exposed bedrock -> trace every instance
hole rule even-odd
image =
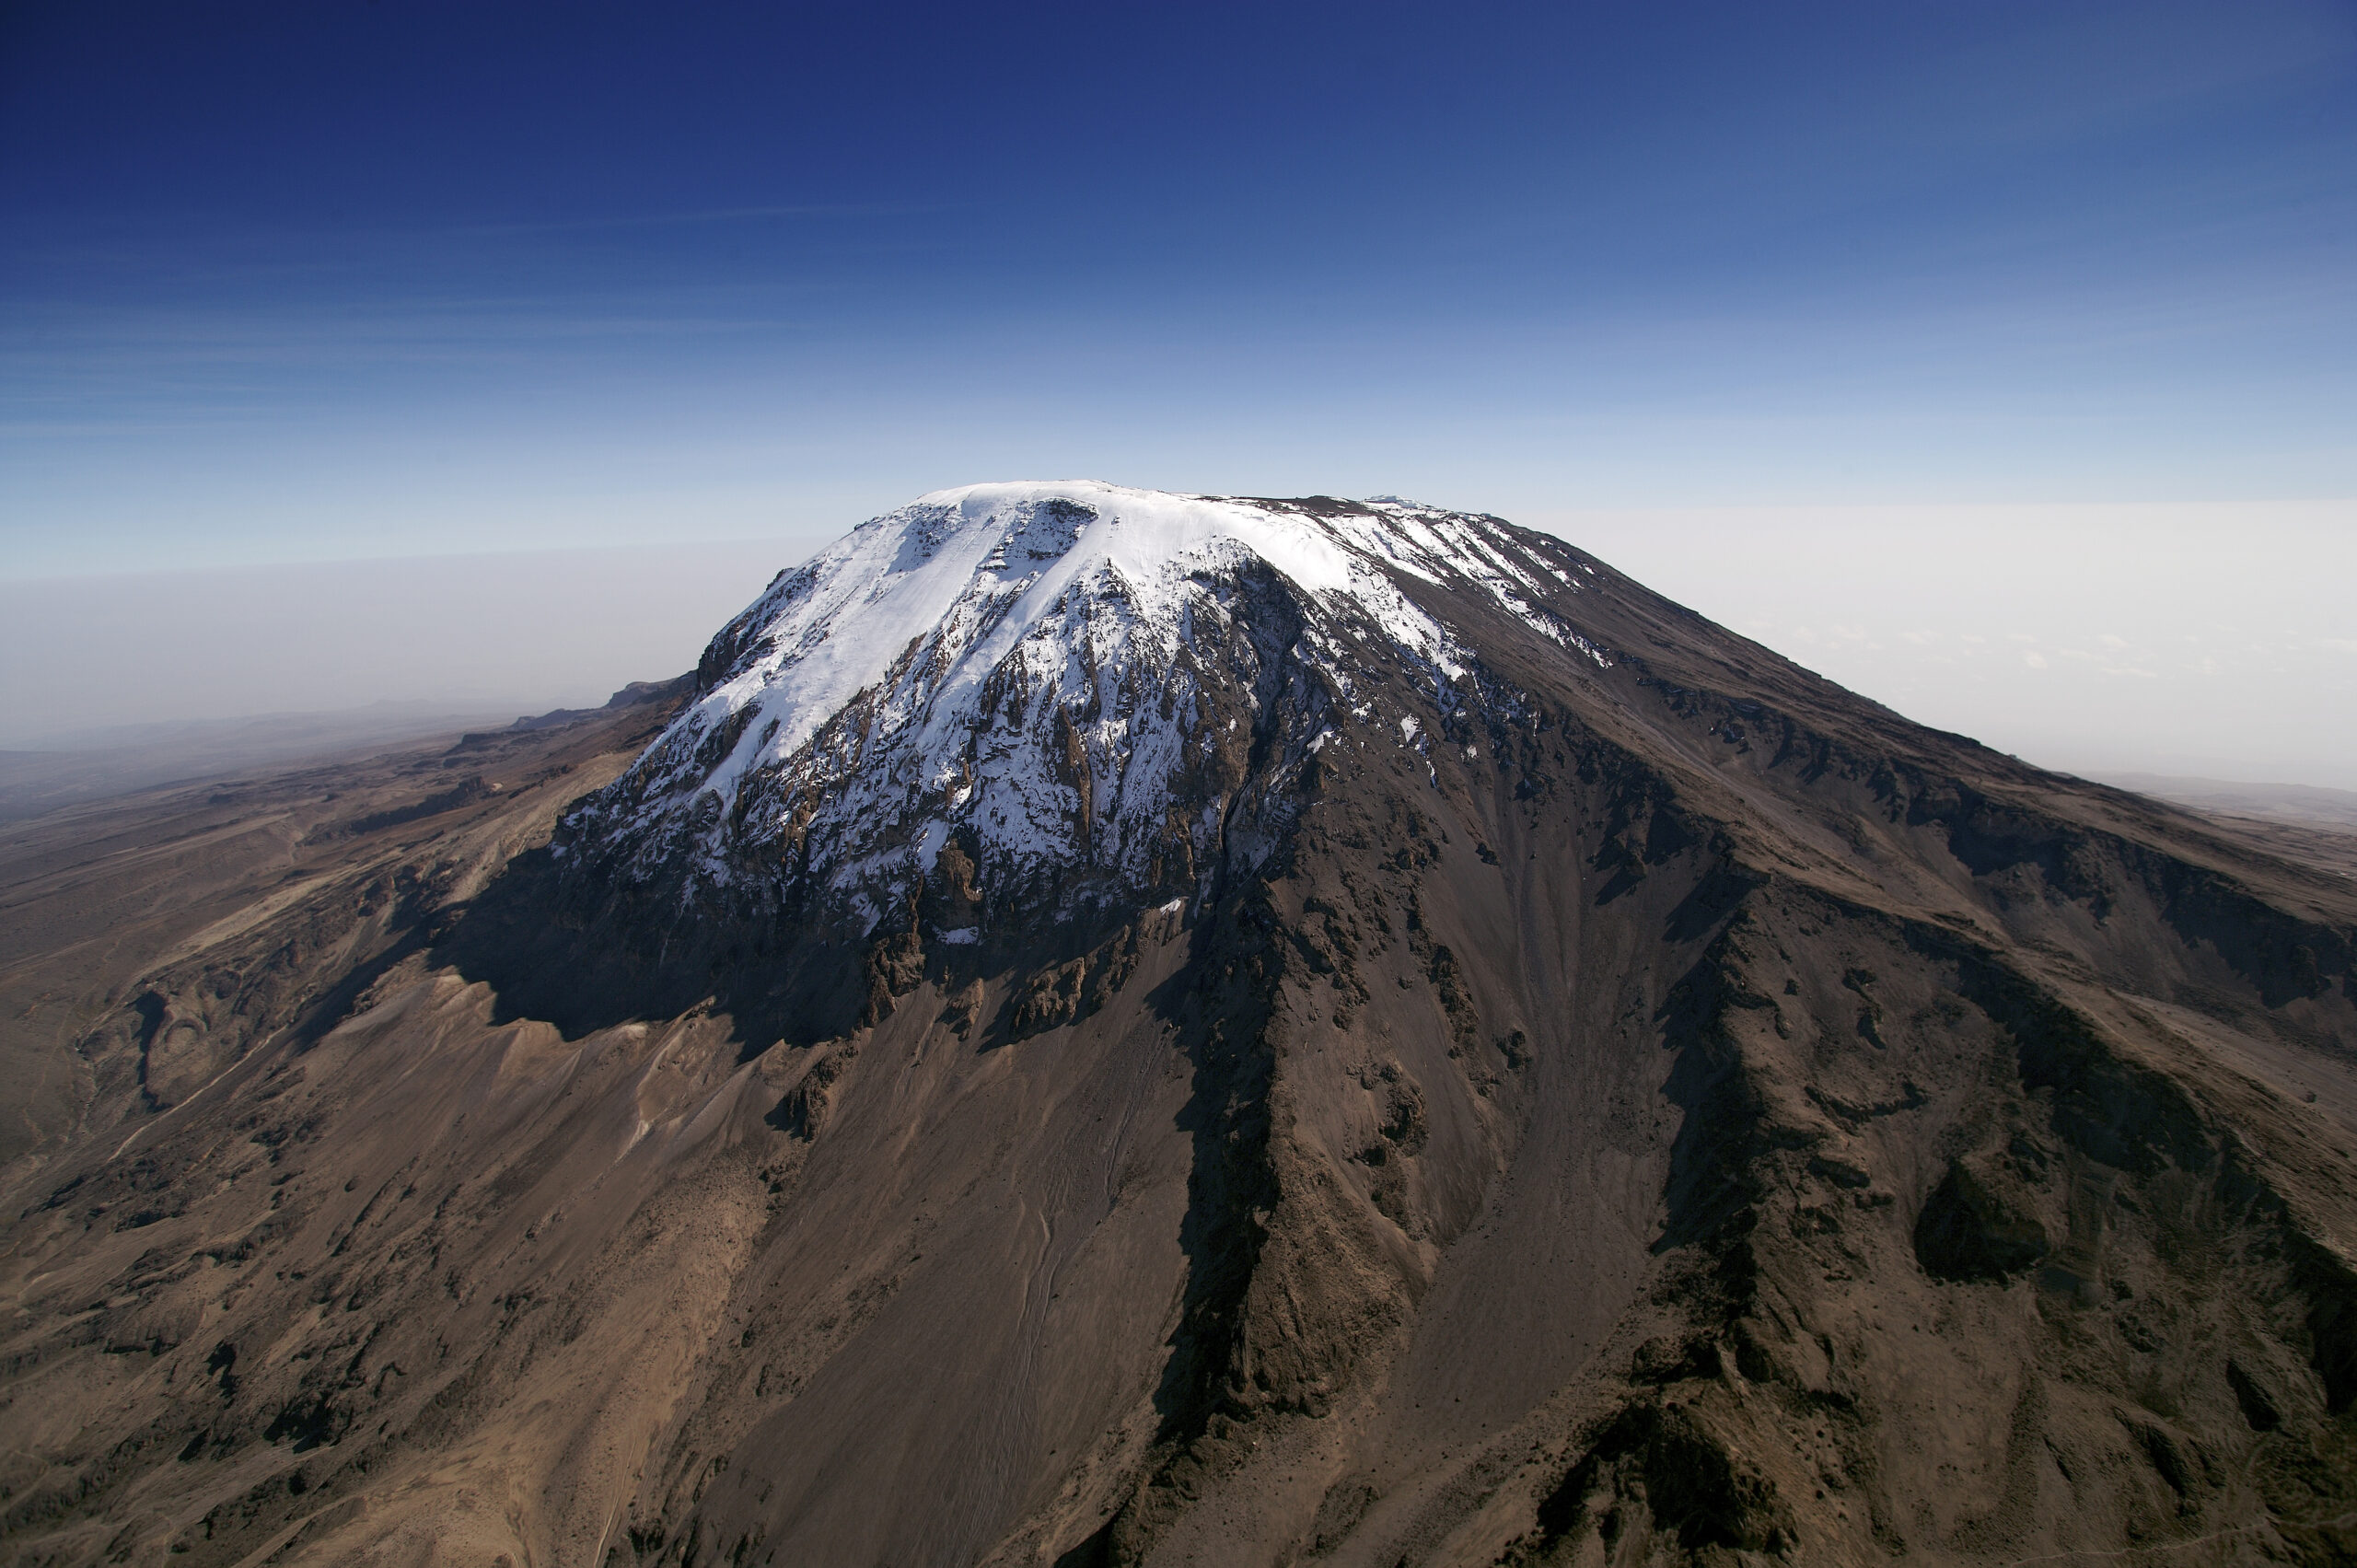
[[[388,785],[225,904],[168,931],[91,1006],[81,1121],[8,1169],[5,1536],[19,1561],[588,1563],[1715,1563],[2344,1561],[2357,1549],[2357,1031],[2351,883],[2164,806],[2031,769],[1858,700],[1536,534],[1429,510],[1286,502],[1286,528],[1399,530],[1399,555],[1283,571],[1220,534],[1160,577],[1109,544],[1130,588],[1039,603],[1036,626],[1080,629],[1053,656],[1008,617],[1122,500],[1075,486],[986,517],[942,501],[858,547],[883,582],[952,560],[972,622],[947,644],[902,646],[783,758],[753,740],[800,710],[752,681],[825,574],[789,578],[718,639],[678,713],[525,732],[462,761],[501,788],[403,818],[452,786],[439,776]],[[862,712],[878,754],[826,726]]]

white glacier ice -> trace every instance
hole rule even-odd
[[[1537,601],[1585,587],[1496,521],[1389,499],[1343,505],[1259,503],[1061,482],[989,484],[937,492],[863,525],[775,582],[715,639],[699,673],[701,692],[628,772],[568,821],[563,854],[593,854],[634,880],[679,876],[683,896],[760,875],[829,889],[864,922],[880,919],[918,880],[964,877],[978,888],[1006,889],[1083,863],[1157,898],[1197,884],[1207,858],[1244,828],[1235,791],[1276,662],[1318,668],[1324,689],[1292,693],[1295,759],[1306,761],[1334,726],[1367,720],[1349,648],[1381,648],[1446,714],[1472,661],[1447,630],[1404,592],[1402,580],[1474,589],[1553,642],[1606,665],[1608,657]],[[1260,654],[1237,615],[1247,583],[1274,584],[1297,609],[1291,647]],[[969,942],[988,900],[975,898],[938,939]],[[1419,740],[1415,719],[1402,719],[1402,740]]]

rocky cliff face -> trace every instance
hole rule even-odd
[[[2043,773],[1845,693],[1539,534],[1404,502],[1240,502],[1044,484],[943,493],[868,525],[772,587],[714,641],[684,704],[645,749],[536,783],[377,830],[385,900],[287,960],[279,925],[333,906],[339,881],[188,936],[93,1007],[87,1113],[13,1173],[10,1532],[28,1555],[598,1562],[1591,1562],[2341,1559],[2357,1544],[2357,859],[2319,836],[2301,859],[2137,796]]]
[[[1471,656],[1401,586],[1449,587],[1602,666],[1608,659],[1551,606],[1574,599],[1596,568],[1562,546],[1488,519],[1399,503],[1235,502],[1068,483],[980,486],[939,494],[871,522],[773,585],[706,650],[692,703],[623,778],[566,820],[556,848],[587,879],[706,917],[807,920],[828,930],[908,925],[911,900],[928,902],[934,941],[971,942],[1039,918],[1069,920],[1210,891],[1216,864],[1259,865],[1293,827],[1300,776],[1326,745],[1360,746],[1370,732],[1423,752],[1415,711],[1451,713],[1486,702]]]

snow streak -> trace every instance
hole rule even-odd
[[[1584,584],[1494,520],[1393,500],[1336,505],[1248,502],[1145,492],[1087,482],[983,485],[936,493],[869,522],[774,582],[706,650],[696,699],[623,777],[567,820],[560,853],[590,855],[637,883],[678,878],[685,899],[753,877],[794,882],[871,926],[923,883],[973,890],[941,939],[970,942],[990,901],[980,889],[1044,886],[1078,865],[1138,892],[1191,891],[1230,830],[1252,736],[1270,720],[1300,732],[1295,750],[1305,761],[1335,725],[1368,722],[1354,688],[1355,651],[1375,648],[1421,678],[1444,713],[1472,661],[1450,632],[1403,592],[1402,579],[1479,591],[1559,645],[1607,665],[1608,657],[1538,602]],[[1291,646],[1265,648],[1271,596],[1286,604]],[[1298,667],[1289,688],[1275,666]]]

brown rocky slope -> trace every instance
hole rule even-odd
[[[6,1173],[0,1539],[15,1562],[676,1563],[2343,1562],[2357,1538],[2357,885],[2177,809],[2033,769],[1855,698],[1545,538],[1498,527],[1515,551],[1585,575],[1556,608],[1610,658],[1583,657],[1448,580],[1401,583],[1478,660],[1450,703],[1372,643],[1351,656],[1365,722],[1312,747],[1339,703],[1284,610],[1247,580],[1223,639],[1195,773],[1243,845],[1124,906],[1098,882],[1025,886],[971,943],[939,939],[995,896],[975,857],[944,853],[901,917],[859,931],[786,902],[703,906],[545,848],[567,807],[654,737],[641,707],[358,774],[142,800],[8,840],[9,983],[74,1084]]]

